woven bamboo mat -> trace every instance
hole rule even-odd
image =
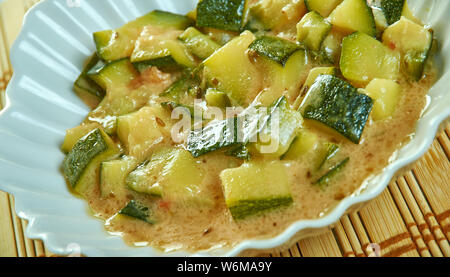
[[[450,251],[450,181],[450,124],[446,124],[438,135],[431,148],[425,156],[416,163],[414,167],[396,180],[392,181],[387,189],[376,199],[360,211],[343,217],[333,229],[319,236],[302,240],[289,250],[279,253],[271,253],[266,256],[281,257],[318,257],[328,256],[363,257],[376,255],[385,256],[397,256],[450,257]],[[12,196],[0,191],[0,256],[18,256],[23,257],[52,256],[41,241],[27,239],[24,235],[27,222],[18,218],[14,211],[14,200]],[[24,13],[39,0],[7,0],[0,4],[0,97],[4,94],[5,87],[10,79],[12,71],[9,59],[9,50],[20,29]],[[380,252],[375,251],[380,248]]]

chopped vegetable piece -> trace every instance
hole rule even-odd
[[[373,106],[373,100],[366,95],[358,93],[356,88],[344,81],[331,75],[322,75],[317,78],[315,82],[311,87],[300,108],[304,118],[317,121],[335,130],[351,141],[356,144],[360,142],[363,131]]]
[[[310,11],[314,11],[321,15],[322,17],[326,17],[330,15],[330,13],[344,0],[304,0],[305,4],[309,12]]]
[[[294,43],[283,39],[271,37],[262,37],[254,42],[249,48],[251,52],[249,53],[255,61],[257,66],[265,73],[265,81],[264,85],[265,89],[258,97],[263,105],[270,104],[283,95],[287,96],[291,101],[297,94],[306,74],[306,69],[309,62],[306,50]]]
[[[125,183],[125,179],[131,171],[135,169],[137,165],[136,159],[132,157],[125,156],[120,159],[116,160],[102,162],[100,165],[100,189],[102,197],[106,197],[110,195],[116,195],[124,191],[126,187]]]
[[[284,160],[294,160],[305,154],[310,152],[312,150],[317,148],[318,141],[318,137],[315,133],[305,130],[301,130],[299,134],[292,143],[287,153],[283,155],[281,159]]]
[[[163,149],[153,154],[149,161],[139,166],[126,177],[125,181],[128,188],[134,191],[151,195],[151,196],[162,197],[162,186],[158,181],[158,177],[166,164],[173,157],[173,153],[168,149]]]
[[[163,127],[158,124],[157,116],[155,114],[154,108],[150,107],[143,107],[137,112],[117,117],[117,135],[127,150],[128,155],[135,157],[141,162],[146,159],[153,149],[153,147],[162,142],[164,138]]]
[[[250,16],[250,24],[253,19],[262,26],[256,29],[263,30],[280,30],[289,26],[297,23],[307,11],[304,1],[280,0],[261,0],[252,5],[249,12]]]
[[[381,10],[388,25],[391,25],[398,21],[401,17],[403,12],[406,0],[376,0],[372,1],[371,6],[377,7]]]
[[[182,205],[185,203],[193,203],[205,205],[209,205],[212,201],[209,193],[207,189],[202,183],[204,175],[199,165],[189,152],[183,149],[164,149],[152,156],[152,159],[147,163],[139,167],[127,177],[127,185],[135,191],[161,197],[166,200]]]
[[[331,30],[332,25],[328,22],[318,13],[313,11],[305,15],[302,19],[297,25],[297,39],[302,42],[311,50],[315,51],[319,51],[322,43],[325,39]]]
[[[151,27],[145,27],[137,41],[133,52],[130,58],[131,62],[141,71],[145,70],[148,66],[156,66],[162,70],[169,71],[183,68],[184,67],[190,67],[192,68],[196,66],[194,59],[189,55],[187,47],[182,42],[177,39],[180,34],[180,31],[172,31],[162,30],[149,26]]]
[[[115,87],[120,86],[125,86],[129,84],[132,80],[138,76],[138,74],[131,63],[129,59],[122,59],[106,64],[102,61],[100,61],[86,73],[93,80],[101,87],[107,91]]]
[[[234,148],[227,152],[227,155],[235,157],[243,160],[248,161],[250,160],[251,156],[250,152],[247,146],[241,145],[240,145],[235,148]]]
[[[189,51],[194,55],[202,59],[206,59],[222,46],[214,41],[208,36],[202,33],[193,27],[189,27],[184,33],[179,36],[179,38],[186,46]]]
[[[76,143],[83,137],[89,133],[93,130],[99,127],[99,125],[95,123],[92,123],[88,124],[84,124],[73,128],[66,131],[66,135],[62,146],[61,149],[66,153],[70,152]]]
[[[187,71],[180,77],[178,81],[174,82],[169,88],[160,95],[162,97],[167,97],[176,102],[181,103],[193,102],[193,99],[197,97],[197,96],[201,91],[201,79],[196,72],[197,70]]]
[[[341,172],[344,167],[346,166],[350,159],[351,158],[347,158],[335,166],[323,176],[317,180],[314,184],[315,185],[316,185],[323,189],[330,184],[337,174]]]
[[[382,79],[373,79],[368,85],[365,90],[368,96],[370,96],[374,101],[374,105],[373,110],[371,115],[374,120],[382,120],[387,118],[392,117],[397,107],[401,97],[402,87],[394,81],[390,80]]]
[[[209,88],[206,92],[205,97],[206,101],[209,106],[214,106],[223,108],[232,106],[231,105],[231,103],[226,93],[220,91],[215,89]]]
[[[75,91],[82,99],[84,95],[90,95],[100,100],[104,97],[105,91],[92,80],[88,77],[87,72],[91,70],[91,69],[98,64],[99,60],[97,54],[94,54],[86,65],[78,78],[75,82],[74,87]]]
[[[316,169],[319,170],[331,159],[335,156],[340,149],[341,148],[337,145],[333,143],[325,142],[318,151],[318,164]]]
[[[106,61],[112,61],[124,58],[130,57],[134,48],[136,39],[138,38],[144,26],[157,26],[166,30],[183,30],[193,24],[193,21],[187,17],[167,12],[155,10],[115,30],[107,30],[94,33],[94,39],[99,57]]]
[[[229,97],[233,104],[247,106],[259,92],[261,87],[261,74],[256,66],[250,60],[246,51],[251,43],[255,40],[255,36],[251,32],[245,31],[240,36],[233,39],[217,51],[203,62],[207,81],[209,86],[215,88],[228,94]]]
[[[319,75],[336,75],[336,68],[332,67],[317,67],[312,69],[311,70],[302,88],[302,92],[306,93],[313,84]],[[300,95],[299,97],[300,99],[305,95]]]
[[[320,51],[321,56],[320,54],[321,62],[324,63],[332,64],[334,65],[339,63],[340,56],[341,52],[341,48],[343,36],[343,34],[334,30],[330,30],[332,31],[326,37],[322,43]]]
[[[79,140],[65,158],[63,164],[63,172],[71,187],[78,193],[84,197],[91,185],[98,184],[98,170],[101,162],[110,159],[119,154],[119,150],[109,136],[100,129],[95,129],[87,135]]]
[[[255,144],[255,148],[262,154],[273,157],[279,157],[287,152],[291,144],[297,135],[301,127],[302,127],[303,119],[299,112],[291,109],[285,97],[282,97],[280,101],[276,103],[278,106],[272,111],[270,120],[267,125],[259,134],[260,140]]]
[[[145,222],[151,224],[155,224],[156,222],[154,218],[152,217],[150,209],[146,206],[139,202],[135,200],[131,200],[123,209],[119,211],[118,215],[125,216],[137,219]]]
[[[245,111],[237,117],[228,118],[221,121],[216,121],[211,123],[202,129],[194,130],[190,132],[187,142],[187,149],[195,158],[217,150],[233,146],[239,147],[245,145],[250,141],[256,139],[258,134],[266,127],[267,123],[270,119],[271,114],[285,103],[285,98],[281,96],[271,107],[267,113],[261,112],[256,109],[249,109]]]
[[[198,3],[197,8],[197,26],[204,27],[209,27],[224,30],[230,31],[239,32],[244,25],[245,9],[247,5],[247,0],[203,0]]]
[[[234,219],[239,220],[254,215],[270,211],[285,206],[291,205],[293,201],[290,191],[290,187],[286,167],[281,161],[273,161],[271,162],[255,162],[243,163],[242,167],[224,170],[220,175],[224,192],[226,203]]]
[[[261,56],[263,56],[284,66],[290,57],[296,52],[302,48],[298,45],[290,41],[276,37],[262,36],[254,41],[250,44],[249,49]]]
[[[400,55],[396,52],[391,50],[376,39],[371,37],[366,34],[359,32],[357,32],[344,38],[342,44],[342,50],[340,64],[341,71],[344,77],[354,82],[365,84],[376,78],[389,79],[396,80],[400,70]]]
[[[422,26],[404,17],[400,17],[402,18],[394,24],[388,27],[383,34],[382,38],[384,44],[389,46],[399,51],[403,57],[403,64],[402,62],[403,69],[413,80],[417,81],[421,79],[423,75],[426,62],[429,55],[433,40],[432,32]]]
[[[335,10],[330,14],[329,19],[333,26],[337,27],[345,31],[352,32],[358,31],[363,32],[369,35],[374,37],[376,34],[376,27],[375,22],[371,8],[367,4],[366,0],[344,0],[341,4],[337,6]]]

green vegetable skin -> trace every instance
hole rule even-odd
[[[119,193],[123,192],[126,187],[125,184],[125,179],[130,172],[137,167],[137,161],[132,157],[127,157],[125,156],[118,160],[102,162],[100,166],[100,189],[102,197],[106,197],[112,194],[115,195]]]
[[[302,48],[298,45],[287,40],[275,37],[263,36],[254,41],[248,48],[258,54],[278,63],[284,66],[290,57],[296,52]]]
[[[135,200],[131,200],[126,206],[119,211],[118,215],[125,216],[140,220],[150,224],[155,224],[156,222],[154,218],[152,218],[150,209],[146,206],[139,202]]]
[[[342,0],[304,0],[306,6],[309,12],[310,11],[314,11],[320,14],[321,16],[326,17],[336,8],[336,6],[342,2]]]
[[[233,146],[240,146],[245,145],[253,138],[261,132],[265,127],[270,118],[270,114],[275,110],[280,108],[285,103],[286,99],[281,96],[272,106],[268,114],[261,113],[257,112],[253,113],[247,113],[244,111],[240,116],[209,124],[205,128],[197,130],[191,131],[187,141],[187,149],[195,158],[217,150]],[[260,127],[256,126],[258,122]]]
[[[193,21],[187,17],[163,11],[155,10],[135,20],[130,22],[118,29],[114,30],[107,30],[94,33],[94,39],[99,57],[106,61],[112,61],[128,57],[130,57],[133,51],[136,39],[139,37],[141,29],[145,26],[150,25],[158,26],[162,28],[183,30],[193,24]]]
[[[99,129],[95,129],[87,135],[78,141],[66,157],[63,163],[63,172],[72,188],[77,192],[82,195],[88,190],[88,187],[98,183],[98,170],[102,161],[106,160],[118,155],[119,151],[109,136]]]
[[[201,59],[206,59],[221,47],[218,43],[214,42],[210,37],[202,33],[193,27],[189,27],[184,33],[179,36],[179,38],[186,46],[191,53]]]
[[[324,19],[321,15],[314,11],[312,11],[305,15],[297,25],[297,39],[305,44],[310,50],[315,51],[319,51],[323,42],[332,29],[332,25]]]
[[[197,8],[197,26],[202,27],[207,27],[219,29],[229,31],[239,32],[243,26],[244,23],[245,9],[247,5],[247,0],[203,0],[198,3]]]
[[[433,36],[431,31],[405,17],[401,17],[401,19],[387,28],[383,34],[382,39],[384,44],[397,50],[402,54],[402,70],[415,81],[419,81],[422,77],[424,73],[425,65],[429,56],[433,40]]]
[[[305,119],[317,121],[335,130],[351,141],[356,144],[360,142],[363,131],[373,106],[373,100],[366,95],[358,93],[356,88],[342,80],[331,75],[322,75],[317,78],[315,82],[311,87],[300,108],[302,114]]]
[[[88,63],[85,67],[80,75],[76,81],[75,80],[74,88],[77,93],[86,93],[96,97],[97,98],[101,100],[105,95],[105,93],[104,89],[97,85],[87,74],[94,66],[98,65],[99,61],[100,61],[96,53],[90,59]]]
[[[341,4],[336,7],[330,15],[328,19],[334,26],[345,31],[349,32],[353,32],[358,31],[363,32],[373,37],[376,35],[376,26],[373,14],[371,8],[367,4],[366,0],[344,0]]]
[[[366,84],[376,78],[396,80],[400,72],[400,55],[398,52],[390,50],[390,49],[374,38],[362,32],[356,32],[344,38],[342,44],[342,50],[340,64],[340,68],[342,73],[345,78],[359,84]]]
[[[242,167],[224,170],[220,175],[224,192],[226,203],[234,219],[238,220],[272,210],[291,205],[294,202],[290,192],[290,185],[288,179],[287,171],[285,165],[279,161],[273,161],[271,162],[256,162],[243,163]]]

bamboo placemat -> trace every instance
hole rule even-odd
[[[378,255],[385,256],[397,256],[450,257],[450,236],[450,124],[446,124],[438,135],[431,148],[424,157],[417,162],[414,167],[396,180],[392,181],[387,189],[376,199],[360,211],[343,217],[333,228],[320,236],[309,238],[300,241],[293,247],[285,252],[266,254],[275,257],[320,257],[327,256],[362,257]],[[0,256],[39,257],[52,256],[41,241],[27,239],[24,235],[27,222],[18,218],[14,211],[14,200],[12,196],[0,191]],[[0,95],[4,94],[5,87],[10,79],[12,72],[9,56],[9,49],[20,30],[24,13],[39,0],[8,0],[0,4]],[[379,248],[380,252],[375,251]]]

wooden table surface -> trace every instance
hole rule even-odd
[[[450,257],[450,181],[450,127],[448,123],[439,133],[431,148],[424,157],[419,160],[412,169],[405,172],[401,177],[392,181],[387,189],[376,199],[360,211],[343,217],[334,228],[320,236],[310,238],[299,241],[294,247],[281,253],[271,253],[266,256],[281,257],[313,257],[334,256],[365,257],[374,254],[371,245],[374,243],[380,247],[380,256],[419,256]],[[18,218],[14,211],[14,197],[0,191],[0,256],[24,257],[53,256],[41,241],[27,239],[24,235],[27,222]],[[21,27],[23,15],[37,0],[7,0],[0,4],[0,95],[2,95],[11,76],[12,70],[9,58],[9,50]]]

